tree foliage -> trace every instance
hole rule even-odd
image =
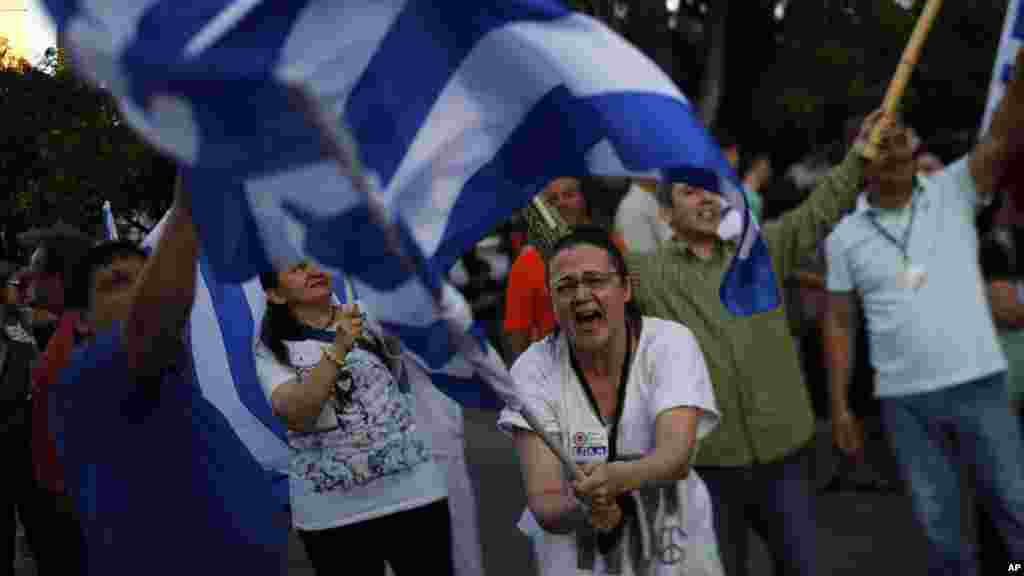
[[[891,0],[787,0],[783,19],[774,17],[779,0],[746,0],[731,3],[727,12],[724,91],[716,122],[738,139],[746,150],[770,150],[782,165],[839,140],[846,119],[878,107],[925,1],[918,1],[913,11],[907,11]],[[902,104],[906,118],[929,140],[948,140],[957,134],[974,134],[981,118],[1007,2],[1003,0],[944,3]],[[678,86],[694,100],[704,94],[707,54],[713,43],[710,22],[725,3],[719,0],[680,1],[680,21],[673,34],[670,70]],[[643,23],[647,30],[634,30],[627,24],[623,31],[627,38],[651,57],[659,54],[659,35],[651,32],[650,27],[668,28],[667,11],[662,16]],[[571,0],[570,7],[599,16],[610,12],[602,7],[611,0]],[[628,0],[631,16],[638,7],[665,9],[661,0]]]
[[[18,56],[12,47],[10,41],[7,37],[0,36],[0,70],[24,71],[30,69],[31,65],[27,60],[22,57]]]
[[[773,16],[779,0],[731,2],[725,18],[724,87],[715,123],[732,134],[747,153],[767,149],[781,167],[840,138],[845,120],[878,106],[924,2],[908,13],[892,0],[788,0],[784,19]],[[35,68],[9,57],[0,39],[0,105],[5,137],[0,143],[0,201],[6,209],[0,213],[0,229],[10,251],[10,239],[19,230],[63,221],[90,232],[99,230],[101,202],[109,199],[118,215],[146,214],[156,218],[170,205],[173,165],[150,149],[123,123],[111,98],[80,81],[64,68],[62,54],[52,50]],[[1007,0],[978,0],[974,2],[945,2],[904,100],[904,114],[927,140],[974,133],[980,123]],[[720,0],[681,1],[678,24],[671,30],[663,0],[630,0],[627,20],[616,20],[613,0],[568,0],[571,7],[604,20],[661,65],[692,100],[706,92],[712,20]]]
[[[18,232],[34,227],[44,227],[62,221],[92,234],[102,230],[101,208],[104,200],[109,200],[119,215],[146,214],[157,216],[170,205],[174,166],[142,142],[130,128],[122,122],[115,104],[108,95],[90,87],[58,64],[58,54],[48,53],[52,73],[46,73],[46,63],[40,68],[0,70],[0,111],[5,137],[0,146],[0,202],[6,209],[0,215],[0,230],[5,240],[2,257],[16,251],[13,239]]]
[[[741,110],[729,110],[738,120],[748,122],[742,131],[765,148],[785,142],[796,148],[822,146],[839,137],[845,119],[879,106],[924,3],[920,1],[912,13],[889,1],[845,1],[792,3],[784,21],[777,28],[772,60],[760,69],[731,69],[730,75],[749,74],[754,82],[749,117]],[[902,112],[926,139],[947,138],[957,132],[975,132],[983,111],[1006,3],[990,0],[967,3],[945,2],[926,44],[902,103]]]

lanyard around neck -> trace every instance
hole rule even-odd
[[[620,423],[623,413],[625,403],[626,391],[632,356],[632,334],[630,322],[627,318],[626,323],[627,346],[626,353],[622,367],[619,387],[617,391],[617,405],[610,426],[608,442],[609,442],[609,462],[617,460],[617,437]],[[571,365],[577,376],[595,413],[603,425],[609,426],[602,414],[592,389],[577,361],[570,342],[568,346]]]
[[[905,229],[903,230],[902,239],[898,239],[878,221],[877,215],[875,211],[868,211],[867,215],[871,223],[880,234],[900,250],[904,263],[909,262],[909,245],[911,234],[915,219],[917,206],[916,194],[911,198],[910,207],[910,214],[909,221]]]

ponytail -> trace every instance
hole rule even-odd
[[[268,300],[265,313],[261,327],[260,340],[280,363],[286,366],[292,366],[289,352],[283,341],[297,334],[301,328],[299,324],[294,318],[286,304],[273,303]],[[260,275],[260,282],[265,291],[276,288],[278,283],[277,274],[273,272],[267,272]]]

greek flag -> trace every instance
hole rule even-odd
[[[266,306],[266,300],[258,279],[252,279],[241,284],[219,282],[213,274],[208,259],[203,255],[198,264],[196,297],[191,314],[189,338],[192,349],[194,375],[202,393],[225,417],[238,437],[254,457],[273,477],[275,491],[283,505],[288,503],[288,469],[290,456],[283,424],[273,414],[256,376],[253,352]],[[143,240],[143,247],[149,250],[155,246],[162,232],[166,215]]]
[[[991,117],[1005,93],[1006,85],[1012,77],[1014,61],[1018,50],[1022,47],[1024,40],[1024,13],[1021,9],[1021,0],[1009,0],[1003,30],[993,70],[986,107],[979,133],[982,137],[987,131],[991,121]]]
[[[482,1],[224,0],[184,3],[167,0],[46,0],[78,70],[116,96],[126,120],[149,141],[184,165],[208,271],[219,287],[244,282],[264,270],[310,257],[337,277],[348,276],[366,309],[460,402],[494,404],[495,394],[469,382],[491,381],[504,401],[516,400],[509,376],[474,324],[466,301],[442,279],[458,257],[558,176],[581,175],[668,175],[716,190],[744,213],[740,252],[722,286],[723,302],[736,313],[748,314],[777,306],[778,296],[767,251],[750,217],[736,176],[682,94],[659,68],[604,25],[550,0]]]

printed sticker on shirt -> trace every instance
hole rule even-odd
[[[608,442],[607,433],[602,430],[596,430],[592,431],[578,431],[573,434],[572,439],[572,448],[571,452],[573,459],[580,463],[599,462],[606,461],[608,457]]]

